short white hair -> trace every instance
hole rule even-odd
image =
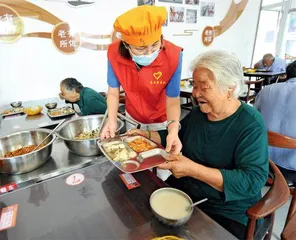
[[[215,79],[219,86],[222,91],[226,93],[230,88],[234,88],[233,97],[238,98],[243,92],[244,81],[243,70],[240,62],[236,55],[232,53],[226,51],[220,50],[210,50],[199,55],[191,64],[190,68],[193,73],[196,68],[202,67],[207,69],[213,73]]]

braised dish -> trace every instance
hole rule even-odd
[[[37,145],[28,145],[30,146],[25,146],[21,148],[17,149],[13,151],[6,152],[4,156],[5,158],[8,157],[13,157],[22,155],[27,154],[31,152],[35,149]],[[47,144],[43,144],[39,146],[36,150],[37,150],[45,146]]]
[[[128,142],[129,147],[133,149],[135,152],[139,153],[150,150],[156,148],[149,143],[149,142],[142,138],[136,138],[135,140]]]

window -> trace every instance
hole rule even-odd
[[[280,12],[276,11],[262,10],[260,16],[259,24],[257,34],[252,66],[261,59],[264,54],[269,53],[275,55],[278,26],[280,16]]]
[[[296,60],[296,8],[295,10],[293,9],[294,10],[290,12],[288,16],[287,23],[287,30],[285,34],[285,41],[283,41],[283,46],[282,46],[285,50],[285,59],[289,62]]]

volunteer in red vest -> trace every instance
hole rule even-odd
[[[114,137],[117,126],[117,114],[119,103],[120,86],[125,91],[126,99],[126,116],[141,123],[141,128],[151,130],[159,130],[167,128],[169,133],[167,139],[167,151],[171,151],[176,154],[180,152],[182,146],[178,136],[180,125],[179,121],[180,115],[180,84],[182,64],[182,49],[170,42],[163,39],[162,32],[162,27],[167,17],[167,12],[165,7],[148,6],[142,6],[131,9],[117,18],[114,24],[114,29],[118,33],[120,40],[113,43],[109,46],[108,53],[108,73],[107,80],[109,85],[107,102],[108,110],[108,121],[102,132],[101,137],[104,138]]]

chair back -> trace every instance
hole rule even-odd
[[[247,103],[252,100],[256,98],[258,92],[262,89],[264,80],[264,78],[260,78],[260,79],[252,81],[245,81],[245,86],[246,84],[248,89],[246,95],[241,96],[240,98],[241,100],[246,102]],[[254,84],[255,86],[255,88],[252,88],[251,85]]]
[[[292,149],[296,149],[296,139],[291,137],[274,132],[270,131],[268,131],[268,142],[269,146],[277,147],[282,148]]]
[[[290,240],[295,239],[296,235],[296,192],[294,191],[289,210],[286,220],[285,226],[282,232],[281,237],[284,240]]]
[[[246,239],[250,240],[254,238],[257,239],[257,232],[263,232],[265,235],[267,231],[270,238],[271,237],[274,219],[274,215],[276,210],[286,203],[289,197],[290,193],[288,186],[284,177],[280,171],[274,163],[270,159],[269,164],[269,169],[273,176],[273,181],[271,186],[267,193],[263,197],[260,201],[247,210],[247,215],[249,218],[246,234]],[[260,229],[260,225],[255,234],[256,223],[258,219],[266,218],[268,216],[271,220],[269,225],[262,224],[262,227],[266,227],[266,229]],[[253,236],[256,235],[256,237]]]

